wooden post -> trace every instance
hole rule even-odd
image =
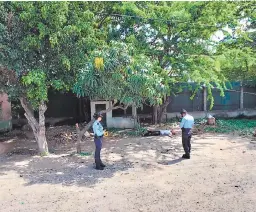
[[[240,109],[243,109],[244,107],[244,88],[242,82],[240,84]]]
[[[206,86],[203,86],[203,110],[206,111],[207,111],[207,93]]]

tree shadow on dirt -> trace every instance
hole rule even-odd
[[[92,160],[85,159],[74,156],[50,157],[27,157],[23,155],[23,156],[15,159],[11,157],[6,158],[6,162],[2,163],[0,171],[2,176],[6,171],[16,171],[26,182],[26,186],[37,184],[61,184],[67,186],[75,185],[91,187],[96,184],[107,178],[111,178],[117,172],[122,172],[134,167],[132,163],[118,161],[114,164],[106,164],[107,168],[103,171],[98,171],[94,169],[93,165]],[[15,162],[18,158],[19,158],[19,162]]]
[[[94,169],[94,161],[93,157],[94,145],[92,141],[86,141],[84,149],[92,155],[88,156],[80,156],[76,154],[64,154],[63,149],[59,151],[56,148],[56,153],[46,157],[35,156],[36,152],[36,144],[30,142],[23,146],[15,145],[15,149],[10,153],[1,158],[0,177],[9,171],[16,171],[25,181],[27,186],[38,184],[61,184],[67,186],[77,185],[80,186],[92,187],[96,184],[113,177],[116,173],[125,173],[130,171],[135,168],[141,168],[146,171],[154,169],[159,170],[163,169],[163,165],[173,165],[181,162],[182,160],[181,156],[183,153],[180,137],[169,138],[169,137],[139,137],[135,138],[107,138],[104,142],[104,148],[102,152],[102,158],[107,166],[104,171],[98,171]],[[191,147],[195,150],[213,144],[207,143],[193,146],[193,141]],[[71,152],[76,150],[69,147],[73,146],[73,144],[65,147]]]
[[[229,150],[236,149],[244,146],[247,150],[251,151],[256,150],[256,138],[255,138],[251,136],[241,136],[234,134],[218,134],[216,133],[212,134],[208,134],[202,135],[198,138],[208,140],[214,139],[215,141],[222,142],[222,140],[224,140],[228,141],[233,144],[231,147],[220,149],[224,151],[227,150]],[[200,144],[203,144],[201,141]],[[213,142],[212,144],[214,144]]]

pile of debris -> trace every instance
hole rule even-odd
[[[205,127],[208,126],[216,127],[216,121],[214,117],[212,115],[208,114],[205,121],[205,119],[202,119],[196,122],[195,124],[195,128],[193,130],[193,134],[195,134],[195,135],[204,133]]]
[[[57,126],[53,127],[49,127],[47,130],[46,134],[47,140],[56,144],[62,144],[71,143],[75,143],[77,140],[77,134],[75,128],[76,127],[68,126]]]

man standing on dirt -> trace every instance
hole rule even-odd
[[[182,143],[185,153],[182,157],[182,158],[186,159],[190,159],[191,146],[191,142],[192,132],[191,130],[194,124],[194,118],[190,115],[189,115],[185,109],[182,109],[182,111],[180,113],[182,117],[182,120],[180,124],[180,128],[182,129]]]
[[[95,144],[95,159],[96,169],[99,170],[103,170],[105,166],[102,162],[101,159],[100,154],[102,146],[102,142],[104,133],[103,127],[100,122],[102,121],[102,117],[104,117],[100,114],[95,113],[94,116],[95,120],[96,119],[93,125],[94,140]]]

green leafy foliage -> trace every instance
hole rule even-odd
[[[94,14],[90,11],[87,2],[45,2],[0,2],[0,72],[5,73],[5,77],[0,79],[0,92],[5,92],[10,97],[14,97],[19,98],[26,112],[25,116],[33,130],[36,139],[39,144],[39,150],[43,155],[48,153],[48,149],[45,134],[45,119],[44,114],[47,108],[46,103],[48,100],[48,90],[58,90],[64,92],[70,90],[73,86],[77,71],[84,66],[86,59],[92,50],[104,43],[104,33],[95,29]],[[39,122],[35,119],[29,105],[32,105],[34,110],[39,110]]]
[[[0,87],[11,96],[13,91],[19,94],[15,96],[25,96],[33,105],[36,109],[41,102],[45,102],[48,98],[47,94],[49,89],[64,91],[68,91],[73,85],[75,76],[77,71],[82,68],[89,52],[105,41],[97,40],[97,36],[104,34],[94,29],[94,14],[88,10],[88,2],[5,2],[0,4],[1,13],[0,22],[0,41],[1,45],[0,62],[1,66],[6,68],[10,74],[12,69],[15,73],[16,79],[16,90],[12,90],[8,89],[11,85]],[[2,83],[6,85],[8,78]]]
[[[74,86],[74,92],[79,96],[87,96],[93,99],[116,100],[125,105],[133,105],[140,106],[147,100],[151,105],[161,103],[163,95],[168,91],[168,85],[165,85],[163,76],[155,72],[158,67],[156,63],[143,55],[133,54],[133,48],[121,42],[111,42],[110,45],[101,48],[94,51],[83,69],[81,69],[77,77],[77,80]],[[100,62],[101,64],[96,64]]]
[[[216,127],[206,127],[205,130],[207,132],[226,133],[237,133],[240,135],[251,135],[253,134],[256,127],[256,120],[250,119],[226,119],[228,120],[222,119],[224,120],[217,120],[216,123]]]
[[[247,3],[213,2],[131,2],[125,3],[113,4],[112,13],[117,14],[105,23],[110,25],[109,40],[114,39],[124,41],[133,45],[135,48],[136,53],[146,55],[157,62],[160,69],[154,71],[158,73],[164,70],[168,73],[165,82],[169,84],[170,92],[174,94],[179,93],[183,86],[179,87],[180,83],[184,83],[193,82],[197,85],[191,98],[193,98],[196,92],[204,86],[206,86],[208,91],[208,100],[211,102],[210,107],[212,108],[214,101],[212,93],[212,88],[218,88],[222,97],[224,95],[225,83],[228,79],[222,70],[225,70],[216,54],[216,48],[219,44],[219,40],[213,39],[213,35],[222,30],[228,25],[235,26],[239,24],[238,16],[239,10],[243,11],[243,7]]]
[[[244,48],[233,48],[225,49],[223,54],[221,60],[222,69],[225,70],[225,76],[231,80],[242,81],[249,81],[253,79],[256,79],[256,61],[255,56],[256,58],[256,53],[254,49],[246,47],[242,47]]]
[[[30,100],[32,104],[35,108],[38,107],[41,102],[44,101],[44,102],[48,100],[47,96],[47,92],[46,79],[46,74],[41,70],[33,70],[26,75],[22,76],[22,79],[21,79],[24,86],[27,87],[27,98],[30,99]]]
[[[228,80],[233,80],[240,81],[244,84],[254,81],[255,86],[256,74],[256,44],[256,14],[255,16],[256,5],[251,2],[245,2],[241,4],[236,14],[236,24],[229,27],[229,31],[225,31],[225,36],[218,46],[217,50],[217,54],[219,54],[219,60],[223,71],[225,75]]]
[[[14,97],[25,96],[36,106],[42,101],[47,101],[47,93],[49,89],[61,91],[73,90],[78,96],[88,96],[92,98],[117,99],[126,104],[133,102],[137,105],[141,105],[147,99],[152,104],[161,104],[163,95],[178,94],[190,81],[195,83],[193,98],[197,91],[206,85],[208,92],[208,99],[213,107],[214,102],[212,88],[218,88],[223,97],[226,81],[236,79],[240,80],[255,79],[255,5],[251,2],[142,2],[137,2],[0,2],[0,57],[1,73],[6,73],[0,80],[0,91]],[[225,35],[222,41],[213,39],[214,35],[220,31]],[[241,26],[243,22],[247,22],[247,26]],[[232,34],[228,31],[227,27],[232,30]]]

